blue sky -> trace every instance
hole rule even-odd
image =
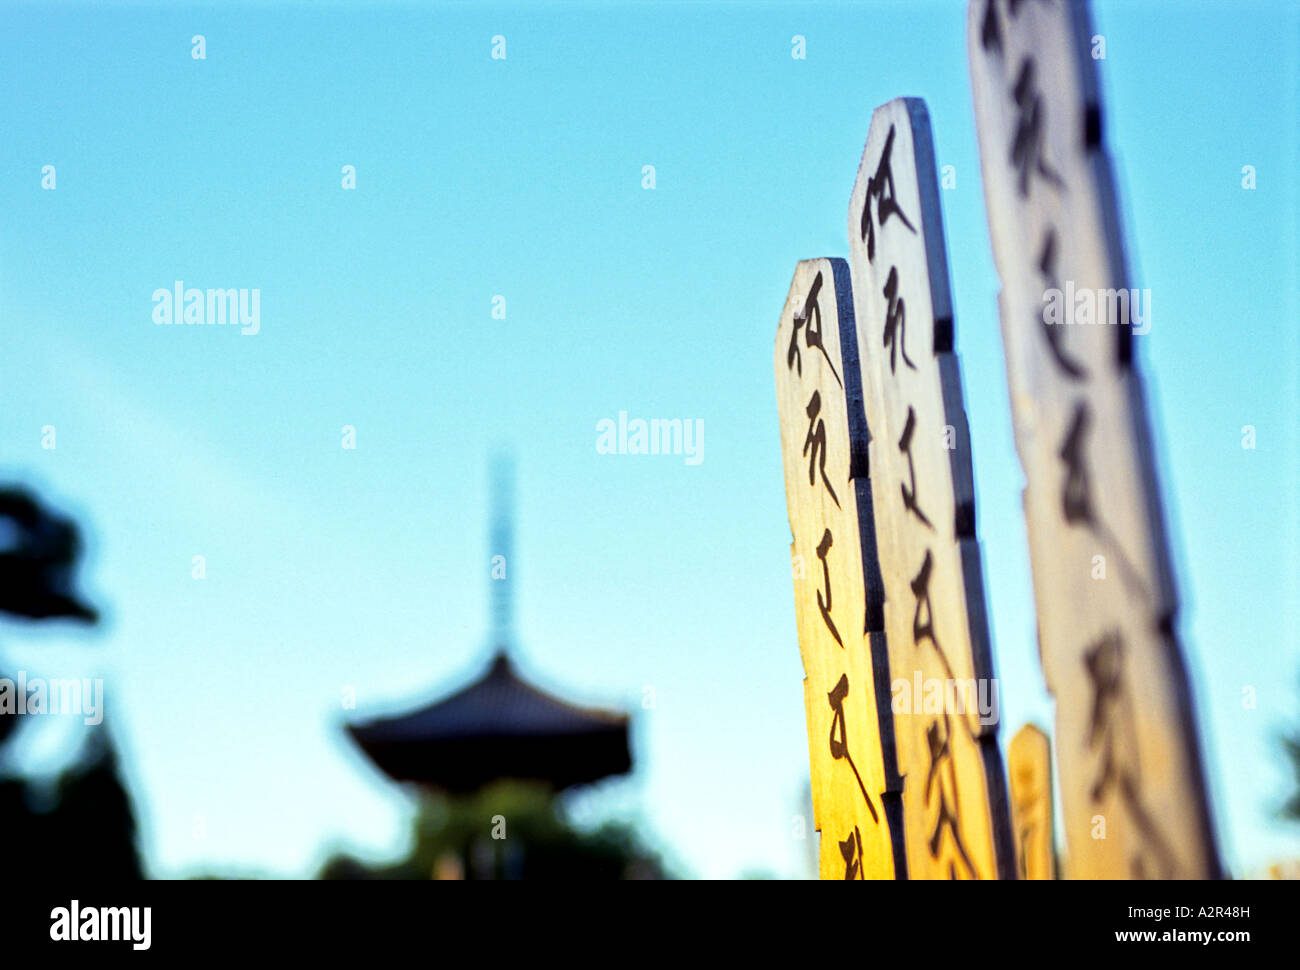
[[[344,742],[342,690],[355,688],[359,717],[390,712],[454,685],[487,659],[489,456],[505,447],[516,456],[519,659],[528,674],[578,699],[634,709],[637,775],[586,793],[574,806],[580,818],[633,817],[692,875],[803,874],[810,850],[791,835],[807,794],[807,755],[771,357],[774,332],[797,259],[847,254],[846,208],[873,108],[901,94],[928,101],[940,165],[955,165],[957,182],[943,197],[1006,740],[1023,721],[1051,722],[1036,655],[1031,589],[972,113],[962,4],[136,5],[4,4],[0,47],[0,327],[0,476],[28,483],[89,528],[85,585],[108,615],[98,631],[0,625],[4,661],[38,675],[105,677],[107,721],[125,756],[151,871],[308,874],[336,847],[378,860],[403,851],[411,805]],[[1275,735],[1300,723],[1297,565],[1297,214],[1300,12],[1291,4],[1124,2],[1094,4],[1108,48],[1101,75],[1135,283],[1152,291],[1152,330],[1140,339],[1185,605],[1181,616],[1226,858],[1237,873],[1300,853],[1300,830],[1274,821],[1288,781]],[[190,286],[260,288],[261,333],[153,325],[151,293],[180,279]],[[595,425],[618,414],[703,420],[705,460],[596,454]],[[54,766],[79,729],[59,723],[28,740],[23,757],[36,771]],[[1257,189],[1241,189],[1241,166],[1256,166]],[[793,35],[807,37],[807,60],[791,59]],[[56,166],[57,189],[41,189],[42,166]],[[191,59],[192,35],[205,35],[206,60]],[[341,189],[342,166],[356,166],[356,190]],[[192,556],[206,556],[207,579],[191,578]],[[493,35],[506,37],[506,60],[490,58]],[[341,448],[342,426],[357,428],[357,449]],[[41,449],[43,426],[56,426],[57,448]],[[655,165],[656,189],[642,189],[642,166]],[[1240,446],[1246,424],[1257,428],[1257,449]]]

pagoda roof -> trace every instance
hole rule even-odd
[[[574,705],[523,680],[505,652],[499,650],[486,672],[478,679],[444,699],[402,715],[346,726],[351,737],[379,768],[395,780],[413,782],[453,792],[470,792],[498,779],[537,780],[561,789],[631,770],[627,714]]]

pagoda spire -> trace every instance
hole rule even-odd
[[[514,472],[512,459],[503,455],[490,463],[489,593],[492,659],[487,669],[471,684],[426,706],[396,716],[347,725],[348,733],[376,766],[395,781],[416,783],[432,789],[461,794],[474,792],[501,779],[543,781],[557,791],[630,771],[632,764],[628,738],[629,716],[623,712],[578,706],[525,680],[510,659],[514,649],[513,602],[516,563],[513,558]]]
[[[490,565],[491,643],[497,656],[508,654],[513,644],[513,587],[515,564],[513,556],[514,470],[512,458],[502,455],[493,461],[491,473],[492,509],[489,542],[491,554]]]

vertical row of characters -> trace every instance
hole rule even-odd
[[[882,593],[875,553],[870,484],[866,472],[867,441],[849,269],[843,259],[812,259],[798,263],[776,336],[775,367],[788,512],[792,535],[791,558],[806,707],[815,826],[821,833],[819,868],[823,879],[888,879],[905,877],[905,865],[891,832],[899,811],[897,771],[885,760],[893,746],[882,742],[882,728],[890,730],[889,714],[876,703],[887,674],[875,661],[883,658]]]
[[[975,519],[972,465],[958,360],[953,351],[953,316],[929,117],[923,101],[904,97],[880,106],[873,115],[849,210],[850,261],[867,426],[872,434],[869,453],[878,549],[885,594],[885,626],[897,762],[903,781],[903,838],[910,878],[977,879],[1014,878],[1015,866],[1004,773],[996,736],[998,709]]]
[[[1044,310],[1051,292],[1105,293],[1128,283],[1110,164],[1102,145],[1101,107],[1091,50],[1093,34],[1086,3],[1060,0],[971,0],[968,18],[968,42],[986,207],[1001,290],[1002,329],[1017,446],[1027,481],[1024,498],[1045,679],[1056,702],[1056,741],[1071,878],[1207,878],[1219,873],[1186,677],[1173,629],[1177,607],[1140,378],[1134,360],[1130,320],[1109,319],[1092,326],[1063,326]]]

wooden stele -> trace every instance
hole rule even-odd
[[[1045,680],[1056,701],[1055,743],[1071,878],[1202,878],[1220,876],[1186,675],[1174,631],[1177,603],[1129,314],[1119,321],[1118,287],[1130,287],[1109,161],[1102,145],[1101,111],[1087,6],[1058,0],[972,0],[968,13],[968,43],[985,199],[995,261],[1001,282],[1000,309],[1016,443],[1026,479],[1024,500]]]
[[[1013,737],[1008,748],[1008,771],[1013,827],[1015,835],[1019,879],[1050,880],[1055,879],[1052,790],[1050,743],[1046,735],[1034,725],[1026,724]]]
[[[887,765],[893,742],[882,744],[881,729],[889,727],[888,710],[878,712],[877,701],[881,602],[865,456],[867,434],[863,421],[848,265],[841,259],[817,259],[798,262],[777,333],[774,360],[789,520],[792,533],[791,553],[798,635],[803,662],[815,826],[822,833],[819,868],[822,878],[902,878],[906,868],[896,865],[890,829],[899,812],[897,772]]]
[[[885,597],[885,627],[898,767],[903,779],[904,835],[909,878],[1013,878],[1015,865],[1002,764],[996,738],[997,705],[975,520],[970,444],[958,362],[953,350],[953,317],[930,126],[924,101],[902,97],[875,109],[849,207],[850,261],[867,424],[874,514]]]

